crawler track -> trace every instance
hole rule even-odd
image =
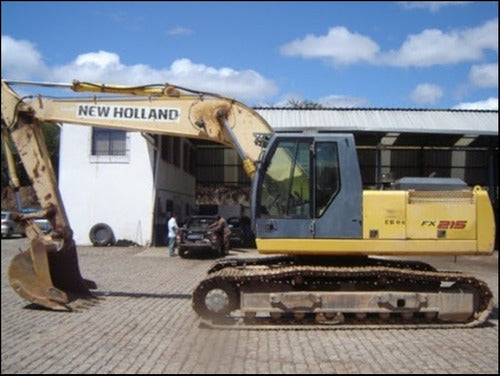
[[[193,294],[193,308],[200,316],[205,325],[222,328],[236,328],[263,329],[276,328],[304,329],[315,328],[407,328],[430,327],[471,327],[483,324],[487,319],[492,309],[492,293],[486,284],[472,276],[458,272],[437,271],[426,263],[375,259],[369,259],[361,263],[353,262],[343,265],[308,265],[287,256],[278,256],[254,259],[236,259],[222,260],[213,265],[206,277],[196,288]],[[459,295],[464,291],[473,294],[473,311],[468,318],[461,317],[456,321],[448,319],[443,321],[435,314],[414,309],[405,310],[396,308],[382,313],[375,313],[368,310],[363,312],[361,305],[357,313],[327,310],[322,310],[321,305],[299,309],[283,307],[277,312],[250,312],[242,308],[241,295],[247,293],[264,293],[272,298],[284,292],[295,292],[310,293],[322,300],[322,295],[333,292],[363,292],[384,295],[395,293],[421,294],[422,295],[446,292]],[[207,304],[211,298],[214,304]]]

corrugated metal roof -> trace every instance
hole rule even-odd
[[[399,109],[330,108],[314,109],[286,108],[271,108],[259,107],[254,109],[264,117],[275,131],[286,128],[307,129],[314,129],[318,128],[338,131],[355,132],[386,132],[409,133],[477,135],[498,136],[498,111],[458,110]]]

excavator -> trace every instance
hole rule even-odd
[[[19,82],[2,80],[2,133],[4,141],[15,146],[43,209],[40,213],[19,214],[18,218],[31,242],[29,249],[15,256],[9,267],[9,282],[16,293],[26,300],[50,309],[70,311],[75,300],[91,299],[96,283],[82,277],[71,229],[40,127],[41,122],[83,125],[208,140],[235,148],[242,161],[244,170],[251,178],[251,215],[259,257],[228,257],[215,261],[192,292],[192,306],[204,324],[214,327],[343,327],[436,327],[477,326],[486,322],[493,307],[493,295],[486,283],[464,272],[440,271],[426,263],[410,260],[405,256],[434,255],[488,255],[493,252],[495,233],[494,215],[488,192],[480,187],[446,187],[429,190],[413,189],[363,190],[355,143],[353,134],[317,129],[275,131],[257,112],[235,99],[168,84],[132,86],[74,81],[70,84]],[[19,96],[12,88],[14,84],[54,87],[71,92],[72,96],[52,97],[40,95]],[[45,235],[32,220],[38,215],[49,219],[53,231]]]

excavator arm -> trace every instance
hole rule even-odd
[[[19,119],[20,114],[25,114],[44,122],[76,124],[131,131],[136,131],[208,140],[234,147],[244,162],[249,166],[259,158],[260,147],[255,144],[253,134],[273,132],[267,122],[255,111],[238,101],[215,94],[201,92],[170,85],[125,86],[87,83],[75,81],[71,84],[35,84],[39,86],[53,86],[70,89],[75,92],[99,92],[102,96],[95,95],[84,98],[53,98],[38,96],[21,98],[11,89],[6,81],[2,81],[2,118],[8,129],[12,129]],[[252,174],[251,169],[246,172]]]
[[[243,167],[251,178],[255,171],[255,162],[259,159],[260,148],[254,141],[254,134],[272,133],[271,128],[259,114],[236,100],[209,93],[195,91],[167,84],[163,85],[124,86],[89,83],[75,81],[71,84],[59,84],[12,82],[2,81],[2,136],[11,140],[15,146],[32,184],[43,210],[39,215],[45,215],[52,225],[52,232],[45,236],[31,219],[18,213],[17,217],[31,241],[31,248],[14,258],[9,269],[10,282],[15,291],[23,298],[51,309],[71,310],[69,303],[78,298],[92,296],[88,290],[96,287],[94,282],[84,279],[80,273],[77,254],[73,236],[39,122],[74,124],[207,140],[234,147],[243,161]],[[92,95],[55,98],[38,95],[21,97],[11,88],[12,84],[56,87],[79,93],[92,93]]]

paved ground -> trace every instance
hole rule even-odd
[[[191,291],[214,260],[189,260],[167,257],[167,248],[108,248],[78,247],[80,266],[84,277],[95,280],[99,286],[96,294],[102,299],[96,306],[74,313],[55,312],[37,308],[18,297],[9,286],[6,274],[10,261],[19,248],[26,248],[27,239],[2,239],[1,262],[1,373],[33,374],[158,373],[176,374],[181,373],[225,374],[246,373],[297,373],[320,374],[345,373],[464,373],[498,373],[498,252],[486,257],[438,257],[424,259],[439,268],[467,271],[485,280],[494,292],[496,306],[487,326],[470,329],[366,330],[279,330],[269,331],[249,330],[237,331],[200,328],[198,316],[191,309]]]

